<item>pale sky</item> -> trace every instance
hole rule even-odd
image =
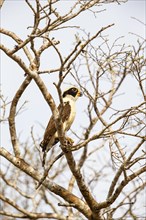
[[[145,33],[145,26],[136,20],[131,17],[133,17],[145,23],[145,0],[131,0],[126,3],[119,5],[114,3],[105,5],[99,7],[98,11],[105,9],[107,10],[97,14],[96,19],[93,14],[87,13],[80,15],[77,19],[73,20],[70,24],[77,25],[81,27],[92,34],[93,34],[99,29],[103,26],[107,26],[109,24],[116,23],[112,28],[105,31],[104,34],[109,36],[109,38],[112,42],[117,38],[121,36],[125,36],[121,41],[128,44],[135,44],[137,38],[128,33],[134,33],[144,37]],[[17,117],[18,125],[19,123],[18,130],[25,140],[29,134],[31,125],[34,125],[38,133],[43,133],[43,130],[39,127],[38,122],[42,123],[45,126],[47,118],[51,117],[49,108],[45,102],[42,98],[37,87],[33,83],[27,88],[20,101],[21,105],[26,99],[28,102],[25,108],[26,110],[23,114]],[[28,26],[31,26],[33,17],[29,10],[24,1],[5,0],[4,4],[1,11],[1,26],[16,33],[16,34],[24,39],[27,34],[29,34]],[[1,82],[3,94],[8,98],[9,102],[22,82],[24,78],[23,73],[21,69],[3,53],[1,53]],[[74,35],[78,30],[74,30],[70,29],[70,30],[61,31],[57,34],[51,35],[61,42],[59,47],[64,55],[73,47]],[[53,52],[42,59],[42,68],[43,70],[49,66],[54,67],[56,66],[56,58],[52,56]],[[53,83],[56,79],[56,76],[52,75],[50,76],[43,76],[46,84],[53,93],[55,95],[55,99],[57,99],[55,89]],[[125,92],[127,91],[130,97],[133,97],[133,103],[138,97],[133,95],[133,89],[129,89],[125,84]],[[8,143],[7,129],[5,124],[4,129],[4,134],[2,140],[2,144]],[[60,10],[62,12],[69,7],[70,1],[63,1]],[[4,43],[8,46],[13,47],[12,41],[9,41],[5,36],[1,38],[2,43]],[[84,100],[82,98],[77,105],[84,106],[83,104]],[[24,123],[22,129],[22,120],[28,123]],[[72,128],[76,127],[76,120],[75,122]],[[80,114],[84,109],[80,108]],[[68,82],[73,79],[67,78]],[[44,114],[41,114],[43,110]],[[63,86],[65,89],[66,85]]]

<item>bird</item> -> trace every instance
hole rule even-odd
[[[60,104],[58,107],[58,111],[60,112],[61,118],[63,124],[63,128],[65,132],[69,130],[71,126],[74,121],[76,113],[75,106],[75,104],[78,99],[78,98],[82,96],[82,93],[78,88],[74,87],[70,87],[64,91],[62,95],[63,101],[63,106]],[[54,120],[53,115],[52,115],[45,130],[44,137],[43,135],[43,140],[41,141],[40,146],[42,148],[42,152],[44,152],[44,159],[45,161],[46,154],[51,148],[59,142],[58,134],[57,131]],[[43,160],[43,166],[45,162]]]

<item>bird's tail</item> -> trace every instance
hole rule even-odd
[[[42,142],[41,140],[40,146],[42,149],[43,154],[42,163],[43,168],[45,166],[45,162],[47,153],[46,149],[47,147],[47,145],[44,140]]]
[[[42,152],[45,152],[46,150],[47,145],[44,140],[42,142],[41,140],[40,147],[42,148]]]
[[[57,138],[56,137],[52,145],[51,143],[49,144],[48,145],[48,141],[43,140],[42,142],[41,140],[40,147],[42,148],[43,156],[42,166],[44,167],[47,153],[52,147],[53,146],[58,143],[59,139]]]
[[[46,150],[43,154],[42,163],[43,168],[45,165],[46,158],[47,154]]]

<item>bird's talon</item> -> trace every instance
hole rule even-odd
[[[66,141],[67,145],[71,145],[72,146],[74,142],[71,138],[67,137],[66,136]]]

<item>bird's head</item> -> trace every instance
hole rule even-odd
[[[71,96],[69,97],[71,97],[75,100],[77,100],[80,96],[81,98],[82,94],[81,92],[78,88],[74,87],[72,87],[68,89],[63,92],[63,98]]]

